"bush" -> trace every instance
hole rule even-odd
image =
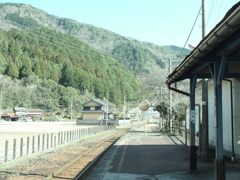
[[[54,122],[58,120],[55,118],[44,118],[43,121]]]

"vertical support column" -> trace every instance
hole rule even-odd
[[[215,169],[215,180],[224,180],[226,179],[225,162],[223,158],[223,126],[222,107],[222,82],[226,64],[226,58],[223,54],[220,64],[218,60],[214,65],[214,79],[215,99],[215,105],[216,109],[215,113],[215,117],[216,137],[216,148],[215,146],[216,152],[216,156],[214,161]]]
[[[209,142],[208,134],[209,136],[208,129],[208,81],[206,79],[202,79],[202,119],[200,123],[200,138],[199,136],[200,142],[200,153],[202,157],[203,160],[208,160],[208,151],[209,147],[208,142],[209,144],[208,140]]]
[[[170,133],[174,132],[173,131],[173,121],[172,116],[173,112],[172,114],[172,108],[173,106],[172,103],[173,105],[172,100],[172,92],[169,88],[169,106],[170,104],[169,113],[169,117],[170,129]],[[169,76],[172,71],[172,67],[171,69],[172,65],[172,61],[170,57],[169,62]]]
[[[208,141],[208,102],[208,82],[206,79],[202,79],[202,121],[200,121],[200,129],[199,127],[200,133],[199,139],[200,151],[200,155],[201,155],[203,160],[208,160],[208,148],[209,150]],[[206,35],[206,16],[207,14],[206,9],[207,11],[206,4],[206,0],[202,0],[202,38],[203,40]]]
[[[215,94],[216,114],[216,136],[216,157],[214,162],[215,166],[215,180],[224,180],[226,179],[225,170],[225,163],[223,157],[223,136],[222,111],[222,83],[218,83],[216,87],[215,88]]]
[[[197,170],[197,149],[195,143],[195,96],[196,80],[196,76],[194,75],[190,80],[190,146],[189,153],[190,159],[189,166],[190,172],[196,170]]]

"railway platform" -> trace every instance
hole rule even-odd
[[[110,180],[114,179],[119,180],[161,180],[201,180],[210,180],[214,179],[214,166],[213,162],[204,162],[198,161],[197,170],[190,173],[189,170],[188,147],[183,143],[184,139],[177,136],[169,136],[163,135],[156,130],[157,124],[147,124],[146,133],[144,127],[139,127],[131,130],[116,142],[104,156],[88,177],[87,180]],[[226,163],[226,179],[236,180],[240,180],[240,167],[239,163]]]

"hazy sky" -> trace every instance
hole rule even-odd
[[[30,4],[34,7],[38,8],[58,17],[66,18],[70,18],[82,23],[90,24],[99,27],[112,31],[120,35],[133,38],[142,41],[147,41],[159,45],[176,45],[181,47],[185,44],[198,13],[201,6],[202,0],[1,0],[0,3],[10,2]],[[207,33],[223,18],[226,12],[239,0],[206,0],[207,14]],[[201,24],[202,18],[200,13],[200,15],[188,43],[198,44],[202,37]]]

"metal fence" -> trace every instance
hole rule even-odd
[[[21,157],[32,154],[38,152],[50,149],[54,149],[54,147],[56,151],[57,146],[81,139],[88,136],[101,132],[113,129],[117,126],[96,126],[94,127],[88,127],[74,130],[57,132],[58,133],[52,133],[37,135],[30,136],[26,138],[21,138],[17,140],[18,139],[13,139],[13,141],[11,144],[7,139],[5,142],[5,149],[0,150],[0,163],[4,163],[15,159]]]

